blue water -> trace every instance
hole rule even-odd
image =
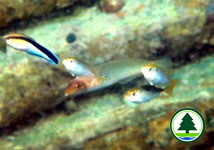
[[[192,140],[196,138],[197,137],[179,137],[180,139],[185,140]]]

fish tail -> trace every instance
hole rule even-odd
[[[173,92],[174,88],[178,81],[178,79],[174,79],[176,80],[172,80],[170,84],[165,90],[166,93],[170,96],[174,95],[173,94]]]

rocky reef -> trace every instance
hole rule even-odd
[[[66,57],[75,56],[85,60],[95,65],[102,62],[120,57],[133,57],[151,60],[167,56],[173,57],[174,63],[174,78],[180,79],[172,96],[165,98],[159,97],[148,103],[135,107],[131,107],[123,103],[124,85],[118,85],[95,92],[76,97],[66,98],[63,92],[68,83],[72,78],[66,71],[60,62],[58,66],[53,66],[40,59],[9,48],[6,54],[1,53],[0,96],[0,149],[32,150],[69,149],[113,149],[130,149],[157,149],[188,149],[192,150],[203,149],[212,149],[214,146],[211,140],[214,135],[214,84],[213,75],[214,59],[213,15],[213,1],[191,0],[170,1],[125,0],[121,9],[113,13],[104,13],[97,4],[89,8],[78,8],[69,16],[57,18],[47,21],[42,21],[23,30],[16,30],[31,37],[57,54],[61,60]],[[205,134],[199,140],[192,144],[182,144],[174,138],[170,132],[169,123],[174,112],[183,107],[191,107],[200,111],[206,122]],[[21,19],[25,16],[30,17],[37,14],[33,11],[38,6],[26,13],[29,5],[35,1],[25,1],[26,6],[22,4],[14,10],[23,11],[21,15],[12,11],[11,17],[8,13],[1,16],[5,26],[16,18],[15,13]],[[39,15],[66,4],[71,5],[73,1],[61,2],[58,6],[55,0],[53,4],[47,1],[48,7],[40,8]],[[64,103],[70,105],[69,101],[75,101],[78,110],[68,114],[64,113],[64,106],[57,104]],[[10,5],[6,1],[0,0],[0,10]],[[11,7],[17,3],[11,1]],[[7,21],[8,16],[12,18]],[[10,30],[7,32],[15,32]]]
[[[0,20],[0,28],[6,27],[16,21],[22,21],[22,22],[30,18],[34,17],[42,17],[45,15],[47,19],[53,13],[60,10],[60,9],[71,8],[76,5],[79,4],[92,5],[94,2],[94,0],[32,0],[12,0],[8,1],[4,0],[0,0],[0,15],[1,13]],[[20,23],[16,22],[16,23],[21,24],[23,23]]]

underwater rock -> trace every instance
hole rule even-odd
[[[170,114],[183,107],[191,107],[199,109],[202,114],[206,116],[208,127],[206,135],[213,136],[213,120],[212,118],[214,93],[213,88],[213,65],[213,57],[206,58],[200,62],[197,57],[196,63],[181,67],[176,70],[175,75],[180,81],[176,87],[174,96],[164,99],[158,98],[144,105],[134,108],[124,105],[121,98],[124,93],[123,86],[114,87],[89,94],[82,95],[75,98],[78,107],[78,111],[68,116],[61,112],[33,121],[30,115],[36,113],[44,113],[44,110],[53,108],[60,102],[65,101],[64,90],[71,78],[70,74],[66,74],[65,68],[59,62],[59,68],[53,67],[34,57],[19,53],[12,49],[8,49],[7,55],[0,55],[1,60],[0,89],[0,132],[2,136],[0,139],[0,149],[42,149],[46,150],[55,149],[63,149],[64,147],[77,149],[85,147],[85,149],[95,149],[96,139],[102,150],[112,146],[118,147],[112,143],[120,138],[119,132],[121,135],[121,141],[125,138],[126,143],[120,143],[119,148],[124,147],[128,147],[126,144],[134,142],[126,135],[135,135],[140,138],[139,144],[141,144],[145,147],[152,145],[160,149],[168,146],[174,142],[178,145],[170,134],[167,125],[169,120]],[[77,57],[95,64],[120,57],[131,57],[153,59],[163,56],[179,57],[180,60],[186,61],[186,57],[203,56],[213,54],[213,49],[207,50],[206,45],[213,45],[214,41],[213,22],[207,23],[207,14],[208,1],[198,0],[190,0],[170,1],[126,0],[126,4],[121,11],[121,14],[115,13],[110,15],[105,13],[99,13],[98,8],[94,6],[78,13],[78,11],[72,16],[57,18],[50,21],[40,23],[36,26],[23,30],[16,31],[28,35],[46,47],[52,49],[61,60],[66,57]],[[39,15],[43,12],[52,8],[54,4],[37,9],[35,8],[30,10]],[[9,22],[14,18],[21,18],[25,15],[16,13],[19,17],[15,17],[12,9],[12,15],[10,19],[6,18],[4,13],[0,17],[4,17],[1,23]],[[78,38],[71,43],[68,43],[66,38],[69,33],[75,34]],[[30,120],[33,122],[25,128],[18,125],[19,122],[27,122]],[[19,129],[14,131],[14,134],[9,134],[9,129],[5,126],[11,126]],[[208,140],[205,135],[195,144],[200,144]],[[22,1],[7,1],[13,9],[13,4],[15,4]],[[8,6],[0,0],[2,10],[9,10],[3,7]],[[161,132],[154,126],[160,123]],[[21,4],[16,10],[25,9]],[[36,3],[36,1],[23,1],[27,3]],[[43,9],[45,10],[36,12],[35,10]],[[132,149],[136,149],[134,143]],[[162,137],[168,140],[163,141]],[[26,15],[30,14],[26,10]]]
[[[175,70],[174,77],[179,79],[179,82],[174,91],[174,96],[162,98],[157,98],[145,104],[139,105],[136,107],[131,107],[122,103],[121,92],[115,92],[116,88],[112,87],[103,91],[97,92],[93,95],[87,95],[75,98],[78,106],[78,111],[70,115],[66,115],[62,113],[56,113],[49,117],[38,120],[37,123],[32,126],[16,131],[12,134],[7,136],[6,130],[0,139],[0,149],[17,149],[19,148],[24,150],[33,149],[42,149],[46,150],[53,149],[81,149],[89,150],[112,149],[128,149],[133,150],[145,148],[146,149],[166,149],[173,150],[188,149],[193,150],[202,148],[205,149],[209,149],[214,146],[212,140],[214,136],[214,87],[213,72],[214,60],[212,56],[202,59],[200,63],[194,63],[179,68]],[[182,143],[173,137],[169,128],[170,119],[176,111],[186,107],[190,107],[196,109],[201,113],[205,120],[206,129],[204,135],[198,140],[190,144]]]
[[[25,64],[20,63],[16,64],[10,64],[10,71],[6,71],[2,67],[3,71],[0,76],[0,91],[1,89],[0,98],[0,128],[8,126],[13,125],[20,122],[27,122],[27,118],[33,114],[37,112],[41,112],[47,109],[52,108],[64,100],[64,89],[67,85],[71,78],[69,74],[67,74],[61,70],[50,66],[46,64],[29,62],[29,64]],[[16,75],[13,75],[15,71]]]
[[[113,13],[118,11],[122,8],[124,4],[124,0],[101,0],[100,2],[100,6],[103,11],[107,13]]]
[[[99,13],[96,6],[78,10],[70,16],[54,19],[48,22],[43,22],[38,24],[30,29],[25,30],[25,33],[41,41],[46,41],[47,46],[51,46],[56,49],[63,56],[73,56],[80,57],[95,64],[119,57],[133,57],[151,59],[155,59],[165,55],[176,57],[185,60],[190,48],[195,48],[194,52],[199,53],[197,46],[205,43],[212,44],[209,40],[213,37],[212,26],[207,24],[210,7],[208,2],[202,0],[190,2],[184,0],[180,1],[166,2],[155,1],[155,6],[152,1],[137,1],[126,0],[126,3],[121,11],[110,15],[103,13]],[[71,32],[76,37],[67,38]],[[67,40],[73,41],[70,44]]]
[[[34,17],[43,16],[51,12],[52,13],[54,13],[50,11],[55,11],[56,9],[60,9],[75,5],[75,2],[79,2],[89,4],[91,0],[33,0],[35,1],[29,0],[9,0],[11,1],[5,0],[0,0],[0,28],[5,27],[11,23],[17,20],[26,20],[27,18]]]
[[[175,57],[180,56],[184,61],[190,48],[196,45],[208,44],[213,43],[213,24],[206,24],[206,14],[208,3],[201,1],[190,3],[185,0],[171,3],[167,1],[163,2],[157,0],[155,7],[152,1],[137,1],[127,0],[123,8],[127,15],[122,19],[115,15],[107,15],[103,13],[97,13],[97,7],[92,7],[87,9],[87,13],[76,13],[75,16],[70,16],[49,21],[19,32],[28,35],[46,47],[51,49],[58,55],[61,60],[65,57],[75,56],[95,64],[119,57],[156,58],[165,55]],[[45,88],[46,90],[41,92],[39,88],[41,83],[45,84],[39,79],[43,78],[55,85],[56,78],[59,80],[58,84],[62,86],[64,82],[69,82],[62,79],[61,74],[56,73],[48,66],[37,67],[38,64],[28,65],[29,60],[38,60],[22,54],[13,53],[13,49],[8,49],[9,61],[3,60],[7,55],[0,55],[4,65],[1,69],[0,88],[3,90],[0,93],[0,101],[6,103],[0,105],[4,115],[10,114],[24,118],[24,113],[26,108],[31,110],[31,106],[23,107],[17,105],[8,105],[21,100],[30,102],[31,100],[42,101],[48,100],[58,96],[50,93],[60,92],[57,85],[56,89],[48,88],[47,85],[42,86],[41,89]],[[9,125],[13,120],[17,120],[17,117],[11,117],[8,115],[8,117],[0,117],[4,119],[0,121],[1,126]],[[66,37],[71,33],[78,37],[74,42],[68,43]],[[20,10],[24,7],[22,1],[9,1],[11,7],[15,6],[16,3],[20,2]],[[32,112],[38,112],[44,110],[46,105],[39,109],[32,109]],[[37,3],[34,1],[23,1],[31,7],[31,3]],[[6,5],[6,1],[1,1],[0,9]],[[64,95],[60,95],[57,101],[63,101]],[[24,112],[20,116],[17,112],[18,107],[20,112]],[[14,88],[7,89],[5,85],[9,85]],[[32,84],[37,92],[32,92]],[[24,69],[29,67],[32,67],[36,69]],[[156,8],[152,10],[150,6],[153,6]],[[31,9],[31,13],[34,12],[35,9]],[[37,13],[43,13],[39,9]],[[193,51],[198,53],[198,49]],[[63,87],[64,89],[67,85],[66,83]],[[46,0],[45,4],[50,2]],[[14,86],[12,83],[18,83]],[[38,92],[42,94],[34,94]],[[46,9],[46,4],[43,8]],[[40,104],[35,102],[35,105]],[[32,5],[35,7],[38,5]],[[27,91],[31,91],[32,94]]]

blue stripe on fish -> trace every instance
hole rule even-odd
[[[50,58],[50,60],[46,58],[39,53],[33,50],[29,49],[28,48],[27,52],[33,55],[35,55],[43,58],[54,64],[58,64],[59,59],[58,58],[56,55],[49,50],[44,47],[43,46],[39,44],[35,41],[33,39],[26,37],[22,37],[14,36],[9,38],[20,39],[21,39],[26,41],[30,43],[43,53],[49,58]]]

